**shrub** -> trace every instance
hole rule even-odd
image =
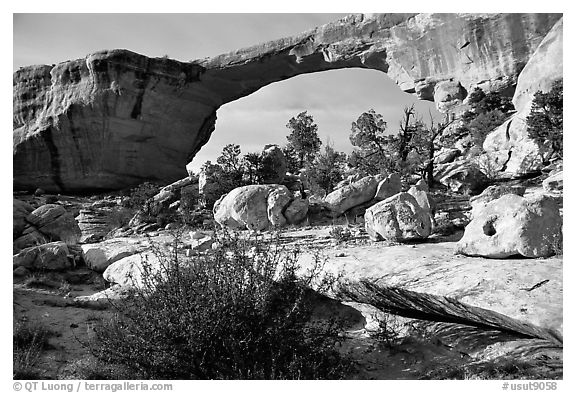
[[[103,361],[122,364],[131,368],[137,377],[147,379],[333,379],[345,377],[350,365],[335,349],[341,330],[331,321],[311,321],[313,306],[308,295],[314,282],[320,291],[327,289],[331,283],[329,277],[322,278],[317,266],[302,277],[296,277],[298,251],[287,251],[277,242],[263,241],[261,237],[242,239],[236,235],[218,236],[219,249],[190,259],[183,259],[176,250],[170,257],[158,254],[162,268],[154,272],[145,262],[143,284],[117,306],[115,317],[102,329],[97,330],[97,339],[93,344],[93,353]]]
[[[125,206],[131,209],[140,211],[147,216],[151,214],[151,198],[160,190],[160,186],[154,184],[149,182],[144,182],[131,190],[129,198],[125,202]]]
[[[49,348],[48,339],[54,333],[42,325],[38,324],[33,324],[21,321],[17,321],[14,326],[13,337],[13,379],[39,379],[37,370],[35,370],[35,366],[43,350]]]
[[[352,235],[351,231],[347,228],[340,226],[334,226],[329,232],[330,236],[340,242],[342,242],[346,241],[350,239]]]

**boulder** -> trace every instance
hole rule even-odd
[[[27,225],[27,228],[23,231],[22,235],[13,241],[13,253],[16,253],[26,248],[43,244],[51,242],[48,238],[33,227]]]
[[[559,171],[545,179],[543,182],[543,187],[545,191],[550,192],[562,192],[563,190],[563,171]]]
[[[207,162],[201,168],[198,180],[198,191],[201,202],[206,206],[210,206],[222,196],[222,191],[223,189],[221,180],[223,177],[223,173],[222,168],[218,165]]]
[[[269,193],[267,200],[268,207],[267,210],[267,214],[271,225],[275,227],[279,227],[284,226],[287,222],[285,217],[283,214],[284,209],[289,203],[291,201],[292,195],[286,186],[278,186]]]
[[[331,211],[333,216],[340,216],[346,211],[354,207],[371,200],[375,197],[380,178],[374,176],[367,176],[359,180],[350,184],[337,189],[326,196],[324,200]]]
[[[426,212],[430,215],[432,223],[433,221],[434,213],[436,209],[436,203],[428,192],[421,190],[418,186],[413,186],[406,192],[414,197],[420,207]]]
[[[457,81],[452,81],[442,81],[434,85],[434,100],[436,103],[438,110],[444,113],[448,112],[449,110],[462,104],[463,101],[467,94],[466,89]]]
[[[283,209],[290,200],[290,193],[285,186],[277,185],[247,185],[249,186],[238,187],[220,198],[214,205],[213,211],[215,220],[223,227],[236,228],[255,230],[265,230],[271,225],[281,225],[286,222],[282,214]]]
[[[143,247],[138,243],[140,242],[127,238],[115,238],[95,244],[86,244],[81,246],[82,250],[82,255],[86,265],[94,271],[102,273],[113,263],[123,258],[143,251]]]
[[[451,191],[461,193],[474,195],[479,193],[487,186],[488,178],[477,166],[467,162],[460,161],[447,164],[438,165],[435,169],[434,179],[440,183],[448,187]]]
[[[525,192],[525,187],[517,185],[512,186],[508,185],[493,185],[486,188],[480,195],[474,196],[470,198],[470,204],[472,208],[472,217],[478,211],[482,209],[490,202],[501,197],[502,196],[508,194],[512,194],[520,196],[523,196]]]
[[[13,267],[16,268],[21,266],[31,270],[64,270],[73,266],[73,259],[68,257],[69,251],[66,243],[59,241],[26,248],[21,251],[17,254],[13,256]]]
[[[153,252],[148,251],[136,254],[121,259],[113,263],[107,267],[103,274],[103,278],[108,282],[118,284],[123,287],[133,287],[151,289],[156,284],[156,279],[164,277],[167,261],[161,261]]]
[[[80,229],[73,215],[67,212],[61,205],[52,204],[48,204],[39,207],[33,211],[26,217],[26,221],[38,229],[38,231],[50,238],[52,240],[60,240],[70,244],[74,244],[78,242],[82,234]]]
[[[29,270],[23,266],[19,266],[13,270],[13,276],[16,277],[25,277],[29,275],[31,273],[30,270]]]
[[[472,256],[481,256],[491,258],[504,258],[516,255],[532,258],[552,256],[562,243],[562,219],[560,215],[558,204],[551,198],[545,195],[537,195],[530,198],[526,198],[512,194],[507,194],[490,202],[483,208],[476,212],[471,222],[466,226],[464,235],[456,246],[457,253]]]
[[[288,205],[283,213],[286,219],[289,224],[298,224],[304,221],[307,217],[309,208],[309,204],[308,199],[294,198]]]
[[[281,184],[284,180],[287,169],[287,161],[281,149],[278,145],[271,144],[265,146],[261,154],[261,160],[262,182],[266,184]]]
[[[421,207],[413,196],[409,193],[401,192],[385,200],[380,202],[366,210],[364,217],[366,230],[370,238],[375,241],[381,240],[392,241],[404,241],[414,239],[422,239],[430,236],[432,224],[430,220],[430,214]]]
[[[35,209],[30,205],[23,201],[13,198],[13,239],[17,238],[21,235],[27,224],[26,217]]]
[[[392,173],[378,183],[377,189],[374,198],[375,201],[381,201],[402,191],[401,178],[398,173]]]

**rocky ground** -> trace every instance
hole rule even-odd
[[[359,279],[368,279],[385,289],[390,288],[400,291],[395,304],[379,303],[378,296],[355,287],[347,292],[333,293],[344,302],[319,302],[317,310],[320,316],[338,314],[347,327],[346,338],[339,349],[354,359],[357,366],[353,378],[361,379],[476,378],[534,378],[545,379],[562,378],[562,257],[531,259],[523,258],[491,259],[454,255],[455,243],[462,235],[462,230],[447,236],[436,235],[424,241],[407,244],[394,244],[370,241],[361,224],[348,223],[342,218],[328,225],[287,228],[282,234],[282,243],[287,247],[298,247],[303,251],[300,260],[303,269],[310,267],[314,255],[320,253],[325,261],[325,270],[341,275],[345,281],[357,283]],[[49,339],[49,347],[42,354],[35,372],[37,378],[100,378],[106,373],[95,362],[86,343],[102,321],[110,317],[112,310],[103,302],[78,302],[77,297],[95,295],[107,286],[101,275],[84,266],[65,273],[35,274],[14,279],[14,321],[38,322],[47,326],[53,334]],[[160,230],[148,233],[146,237],[132,234],[131,239],[164,248],[173,241],[176,231]],[[342,227],[351,233],[346,239],[334,239],[333,227]],[[382,336],[382,324],[383,320],[391,334]],[[183,236],[184,246],[194,241],[187,236]],[[391,336],[394,340],[387,342],[384,338]]]

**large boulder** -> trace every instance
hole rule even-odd
[[[27,225],[26,218],[34,209],[31,205],[23,201],[13,198],[13,239],[15,239],[21,235]]]
[[[138,241],[127,238],[114,238],[95,244],[86,244],[81,246],[82,250],[82,255],[86,265],[94,271],[102,273],[113,263],[123,258],[143,251],[143,248]]]
[[[354,14],[299,34],[208,58],[182,62],[166,58],[151,58],[126,50],[107,50],[53,65],[22,67],[13,74],[13,131],[14,188],[35,190],[39,186],[49,192],[78,191],[89,189],[118,189],[137,184],[143,180],[169,182],[184,177],[186,165],[209,139],[215,128],[216,112],[222,105],[240,99],[272,83],[312,72],[353,67],[376,70],[386,73],[403,90],[425,100],[439,99],[440,110],[448,109],[475,86],[480,85],[487,91],[502,91],[516,84],[518,74],[542,40],[562,14],[507,13],[477,14],[466,13],[410,14]]]
[[[324,200],[332,213],[333,216],[339,216],[348,210],[371,200],[375,197],[380,178],[375,176],[367,176],[359,180],[350,184],[337,189],[326,196]]]
[[[247,185],[249,186],[238,187],[220,198],[214,205],[213,211],[215,220],[224,227],[255,230],[255,231],[268,229],[271,225],[275,226],[282,225],[286,222],[282,214],[283,209],[290,201],[290,192],[285,186],[279,185]]]
[[[17,254],[13,256],[13,268],[24,267],[30,270],[64,270],[73,266],[73,258],[69,256],[70,252],[65,242],[60,241],[29,247],[24,249]]]
[[[401,176],[397,173],[392,173],[378,183],[377,189],[374,198],[375,201],[381,201],[402,191]]]
[[[46,204],[34,210],[26,217],[26,221],[33,226],[40,232],[52,240],[60,240],[70,244],[75,244],[79,241],[82,234],[77,222],[72,214],[67,212],[63,206],[54,204]]]
[[[435,169],[434,179],[440,183],[448,187],[451,191],[461,193],[474,195],[479,193],[485,188],[488,183],[488,178],[476,165],[466,162],[460,161],[447,164],[438,165]]]
[[[395,195],[367,209],[364,217],[366,230],[369,236],[372,240],[403,241],[414,239],[422,239],[427,237],[431,234],[432,225],[429,212],[425,211],[411,194],[403,192]]]
[[[542,195],[526,198],[512,194],[507,194],[490,202],[482,209],[475,214],[471,222],[466,226],[464,236],[457,244],[456,251],[461,254],[472,256],[481,256],[491,258],[504,258],[516,255],[532,258],[545,257],[552,255],[562,245],[562,219],[560,215],[558,204],[552,198]]]
[[[157,283],[157,279],[163,277],[166,270],[168,261],[161,260],[155,253],[149,251],[125,257],[109,265],[103,273],[103,277],[107,282],[117,284],[123,287],[134,287],[150,289]]]
[[[504,195],[508,194],[512,194],[520,196],[524,195],[526,189],[524,186],[516,185],[493,185],[486,188],[481,194],[474,196],[470,198],[470,204],[472,208],[472,216],[474,216],[475,212],[482,210],[488,203],[494,200],[499,198]]]
[[[287,161],[285,156],[280,147],[277,145],[271,144],[273,145],[266,145],[261,154],[261,162],[262,182],[266,184],[281,184],[284,180],[287,169]]]

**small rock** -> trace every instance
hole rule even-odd
[[[23,266],[18,266],[17,268],[13,270],[13,276],[16,277],[24,277],[29,275],[30,273],[30,271],[26,268]]]

